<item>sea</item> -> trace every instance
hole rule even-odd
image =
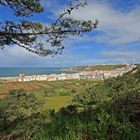
[[[9,67],[11,68],[0,68],[0,77],[16,77],[20,74],[24,74],[28,76],[33,75],[44,75],[55,74],[70,73],[74,73],[70,71],[66,71],[62,70],[64,68],[13,68]]]

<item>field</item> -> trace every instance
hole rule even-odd
[[[97,84],[98,83],[97,81],[89,80],[66,80],[64,81],[54,81],[50,82],[46,81],[37,82],[39,81],[25,82],[15,82],[1,83],[0,90],[0,97],[1,99],[5,97],[8,92],[13,89],[23,89],[27,91],[32,94],[32,93],[35,94],[38,99],[44,99],[45,101],[44,107],[43,108],[44,110],[55,109],[55,111],[57,111],[62,107],[66,107],[64,106],[70,105],[73,98],[73,96],[76,92],[80,92],[81,91],[86,87]]]
[[[140,69],[137,68],[135,73],[128,73],[121,77],[113,78],[104,81],[80,80],[76,80],[54,81],[50,82],[46,81],[40,82],[35,81],[33,82],[21,83],[17,82],[13,83],[1,83],[0,92],[5,91],[1,96],[0,105],[0,125],[0,139],[29,140],[95,140],[140,140]],[[10,89],[16,89],[11,91]]]
[[[67,96],[55,96],[53,97],[48,97],[46,98],[46,102],[44,106],[44,107],[46,110],[51,109],[55,109],[55,111],[58,111],[61,107],[65,107],[71,104],[72,98],[73,97]]]
[[[63,81],[39,81],[23,82],[1,82],[0,87],[0,97],[3,93],[4,94],[8,93],[11,89],[24,89],[28,91],[37,91],[39,92],[44,91],[45,93],[45,89],[49,90],[51,93],[54,89],[55,90],[59,88],[70,90],[75,89],[80,90],[82,88],[91,84],[96,84],[97,82],[98,81],[88,80],[65,80]]]

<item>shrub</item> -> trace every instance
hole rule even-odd
[[[21,90],[11,90],[7,96],[1,101],[0,102],[0,132],[5,132],[9,130],[15,129],[17,126],[21,127],[17,124],[22,124],[22,122],[26,123],[24,121],[30,118],[35,118],[39,116],[41,112],[41,105],[43,102],[36,99],[35,95],[34,95],[30,93],[30,94],[24,90],[20,89]]]

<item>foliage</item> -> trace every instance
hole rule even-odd
[[[3,130],[7,134],[14,133],[13,130],[18,130],[24,128],[24,136],[26,139],[41,140],[95,140],[93,139],[100,140],[140,140],[140,125],[139,114],[140,94],[140,90],[139,75],[137,70],[137,73],[127,74],[122,77],[112,78],[99,83],[93,84],[93,81],[88,83],[84,80],[78,84],[84,86],[79,90],[74,90],[72,87],[70,91],[76,95],[72,103],[68,102],[73,98],[69,96],[56,96],[58,93],[55,94],[55,96],[45,96],[45,93],[39,93],[29,94],[23,90],[19,91],[11,91],[9,95],[0,102],[1,115],[3,127],[10,126],[8,129]],[[14,112],[18,113],[20,120],[14,121],[16,119],[11,119],[12,116],[16,116],[16,114],[9,114],[10,117],[6,116],[7,117],[2,116],[2,113],[10,110],[14,103]],[[64,91],[64,95],[66,90],[61,90],[61,84],[66,86],[71,81],[63,81],[59,82],[49,82],[52,86],[54,83],[57,92],[59,86],[61,92]],[[26,103],[33,102],[30,109],[22,113],[19,111],[21,107],[25,108],[25,94],[27,95]],[[46,102],[43,106],[43,110],[38,106],[35,110],[31,107],[38,104],[33,104],[43,98]],[[36,112],[43,112],[44,115],[36,115],[35,116]],[[77,81],[73,80],[73,84],[77,86]],[[21,139],[24,137],[21,136],[16,139]],[[48,110],[48,115],[45,114],[46,110]],[[21,92],[22,95],[17,93]],[[34,97],[34,101],[32,100]],[[6,106],[5,108],[2,106]]]
[[[139,128],[135,128],[133,124],[130,122],[129,117],[130,112],[129,109],[125,111],[122,111],[122,104],[118,103],[116,108],[116,102],[107,104],[98,105],[96,109],[91,108],[83,109],[85,110],[79,112],[73,108],[69,110],[69,107],[65,108],[62,108],[55,116],[50,123],[45,123],[40,130],[39,132],[34,135],[34,139],[37,140],[48,140],[53,139],[62,140],[60,139],[72,140],[76,139],[79,140],[83,139],[84,140],[91,140],[95,139],[102,140],[100,139],[109,140],[126,140],[124,139],[130,140],[135,139],[133,140],[138,140],[140,132]]]
[[[140,140],[140,126],[138,125],[140,122],[136,119],[132,121],[130,116],[132,116],[133,112],[139,108],[139,105],[133,103],[140,103],[140,94],[138,78],[137,76],[128,74],[122,77],[114,78],[107,80],[103,83],[92,87],[88,87],[80,94],[76,95],[73,106],[64,107],[57,112],[52,118],[51,122],[43,124],[41,129],[34,135],[33,139],[38,140],[49,140],[51,139],[60,140],[64,139],[69,140],[95,140],[93,139],[102,140]]]
[[[132,92],[136,89],[136,85],[138,85],[138,80],[134,76],[128,75],[126,75],[122,77],[112,78],[108,80],[105,80],[104,83],[99,83],[101,84],[96,85],[93,87],[89,87],[84,90],[80,93],[77,94],[74,99],[74,102],[77,103],[82,106],[87,107],[90,105],[94,105],[102,103],[107,101],[113,98],[117,98],[130,93],[131,92]]]
[[[7,96],[0,102],[0,125],[1,123],[0,128],[1,133],[3,131],[11,130],[10,129],[15,127],[21,122],[34,116],[34,117],[39,115],[41,112],[41,108],[43,103],[42,101],[38,101],[34,95],[30,94],[29,94],[25,91],[21,89],[22,90],[11,90]]]
[[[18,1],[12,0],[0,0],[0,4],[1,4],[5,6],[9,6],[13,11],[16,16],[29,16],[33,14],[34,13],[38,13],[43,11],[43,8],[40,3],[40,0],[31,0],[33,1],[29,0],[28,1],[22,0],[16,0]]]
[[[57,54],[61,54],[63,49],[64,49],[63,42],[64,39],[67,38],[72,35],[78,36],[88,32],[92,31],[92,29],[97,27],[98,22],[96,19],[95,23],[91,22],[92,21],[87,21],[75,19],[69,17],[73,10],[80,8],[78,7],[83,7],[86,5],[85,1],[81,1],[79,0],[75,3],[73,4],[71,3],[67,9],[62,12],[56,20],[51,23],[45,24],[37,22],[29,21],[27,17],[31,16],[37,13],[43,12],[44,8],[42,4],[41,5],[41,0],[16,0],[18,1],[12,0],[0,0],[0,5],[5,6],[9,6],[12,10],[13,11],[15,16],[20,17],[21,21],[17,20],[17,22],[13,21],[4,21],[0,23],[0,47],[3,48],[8,45],[17,45],[33,53],[37,54],[41,56],[46,56],[51,55],[53,56]],[[48,46],[47,48],[45,47]]]
[[[140,83],[140,65],[137,65],[135,76]]]

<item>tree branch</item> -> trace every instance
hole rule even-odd
[[[7,36],[11,35],[14,36],[12,35],[18,36],[22,36],[29,35],[27,36],[34,35],[43,35],[56,34],[72,33],[82,32],[87,31],[85,29],[81,30],[83,29],[79,30],[67,30],[57,31],[53,31],[45,32],[47,31],[35,32],[37,33],[33,32],[32,33],[28,33],[20,32],[22,33],[10,32],[1,32],[0,30],[0,36]]]

